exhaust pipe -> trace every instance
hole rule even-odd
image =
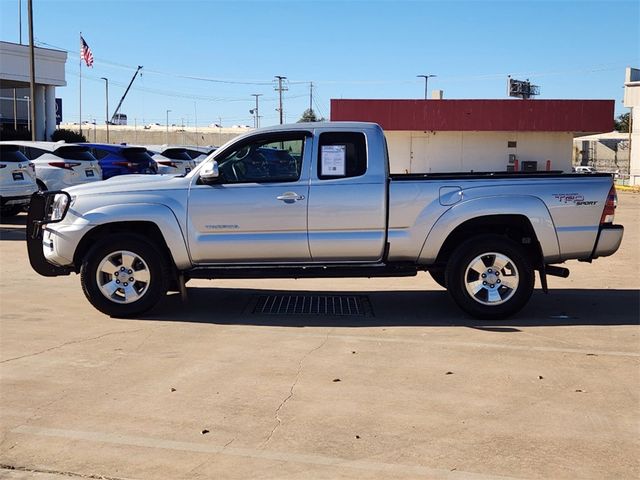
[[[546,265],[545,268],[545,273],[548,275],[564,278],[568,278],[570,274],[570,273],[569,269],[552,265]]]

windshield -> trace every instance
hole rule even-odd
[[[0,161],[9,162],[29,162],[28,158],[22,154],[19,150],[17,146],[9,145],[0,145]]]
[[[64,146],[66,147],[61,147],[55,150],[53,154],[59,157],[70,160],[92,161],[96,161],[96,159],[91,153],[88,147],[80,146]]]
[[[152,157],[145,148],[128,148],[123,150],[123,156],[128,160],[135,163],[147,163],[152,162]]]
[[[167,149],[161,152],[161,155],[170,159],[177,160],[186,160],[188,161],[192,159],[187,153],[185,149],[181,149],[171,148],[172,149]]]

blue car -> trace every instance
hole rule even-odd
[[[114,176],[129,174],[157,174],[157,165],[148,152],[146,148],[133,146],[113,144],[98,144],[86,143],[85,145],[90,148],[91,152],[99,162],[105,180]]]

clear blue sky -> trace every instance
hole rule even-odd
[[[621,102],[625,66],[640,67],[640,1],[445,1],[257,1],[85,0],[81,1],[33,0],[36,44],[70,50],[66,68],[67,86],[56,91],[63,100],[64,121],[78,121],[79,31],[83,32],[96,60],[93,69],[83,68],[83,118],[104,121],[104,83],[99,77],[110,78],[110,107],[112,112],[138,64],[144,66],[142,78],[137,79],[122,108],[131,123],[165,122],[165,110],[170,109],[170,123],[193,123],[197,111],[198,124],[205,125],[222,119],[223,125],[252,124],[253,93],[261,93],[262,126],[279,122],[273,75],[285,75],[291,80],[283,102],[287,121],[296,121],[308,105],[309,81],[315,82],[315,109],[328,118],[330,98],[422,98],[425,83],[416,74],[437,74],[429,83],[429,89],[444,89],[445,98],[506,98],[506,74],[528,79],[541,86],[541,98],[583,99],[615,99],[617,115],[626,111]],[[18,0],[0,0],[0,40],[18,42]],[[23,43],[27,42],[26,0],[23,0]]]

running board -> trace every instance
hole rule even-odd
[[[382,264],[373,266],[353,266],[335,265],[317,266],[313,265],[301,266],[263,266],[199,267],[184,272],[186,277],[192,279],[219,279],[228,278],[247,279],[270,278],[344,278],[405,277],[417,275],[418,270],[415,264],[395,264],[389,265]]]

